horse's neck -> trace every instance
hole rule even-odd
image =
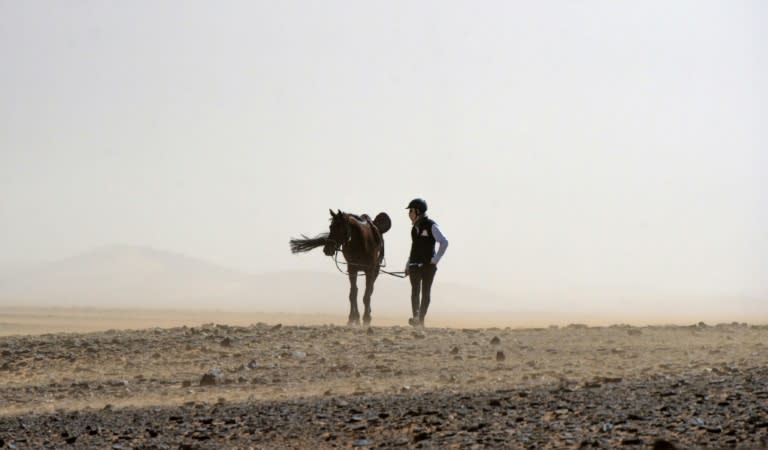
[[[372,221],[362,221],[357,219],[354,221],[350,221],[349,224],[350,236],[346,244],[348,245],[350,249],[360,249],[368,247],[372,245],[380,245],[383,241],[381,234]],[[367,219],[367,214],[362,216]]]
[[[361,248],[365,246],[366,234],[366,227],[371,227],[372,223],[364,221],[356,216],[350,214],[351,219],[349,221],[349,238],[346,244],[351,248]]]

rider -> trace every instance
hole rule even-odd
[[[448,241],[441,231],[436,223],[426,216],[427,206],[426,201],[420,198],[415,198],[408,205],[409,217],[413,225],[411,232],[412,244],[409,258],[406,264],[405,275],[410,277],[411,288],[412,317],[408,322],[413,326],[423,326],[425,317],[430,303],[431,287],[437,269],[437,265],[448,247]],[[435,253],[435,243],[440,243],[439,248]]]

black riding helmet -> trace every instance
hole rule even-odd
[[[426,201],[420,198],[416,198],[416,199],[411,200],[406,209],[410,209],[412,208],[416,209],[419,215],[424,214],[427,210],[427,205]]]

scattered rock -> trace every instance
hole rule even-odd
[[[41,448],[69,447],[87,448],[261,448],[361,447],[392,448],[627,448],[763,448],[768,440],[768,412],[756,406],[768,399],[768,369],[763,366],[767,328],[721,324],[711,327],[644,327],[638,335],[631,326],[595,327],[583,332],[565,328],[471,330],[429,329],[427,341],[413,341],[410,327],[379,327],[374,338],[365,338],[370,329],[329,326],[286,327],[276,334],[268,324],[239,327],[209,324],[198,329],[138,330],[76,335],[0,336],[0,364],[9,363],[10,369],[0,373],[8,385],[0,386],[0,409],[22,412],[0,415],[0,448]],[[516,356],[511,363],[491,364],[489,356],[501,353],[502,335]],[[42,384],[34,377],[36,373],[51,374]],[[239,352],[223,350],[227,339]],[[151,406],[128,406],[152,398]],[[50,406],[51,413],[30,412]]]
[[[216,385],[222,383],[224,379],[222,370],[219,368],[212,368],[206,373],[202,376],[200,382],[200,386],[211,386]]]
[[[656,440],[655,440],[652,446],[652,450],[676,450],[677,448],[675,445],[668,441],[664,439],[658,439]]]

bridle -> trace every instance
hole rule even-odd
[[[350,225],[345,222],[342,224],[346,230],[345,237],[342,242],[330,238],[330,232],[328,238],[326,238],[326,242],[334,243],[334,249],[336,253],[340,250],[343,244],[352,240],[352,234],[350,229]]]

